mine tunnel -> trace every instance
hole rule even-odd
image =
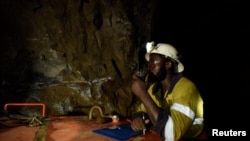
[[[250,24],[248,19],[249,15],[249,8],[244,3],[220,2],[200,2],[188,1],[184,2],[165,0],[154,0],[142,1],[138,0],[98,1],[78,0],[80,1],[58,0],[45,1],[39,0],[17,0],[13,1],[4,0],[0,1],[1,34],[1,91],[0,104],[2,117],[9,116],[39,117],[66,116],[88,116],[92,106],[101,106],[103,114],[119,115],[121,117],[130,117],[139,101],[131,92],[130,85],[131,77],[139,68],[143,68],[145,59],[145,47],[147,42],[153,41],[157,43],[169,43],[176,47],[182,56],[182,61],[185,67],[184,75],[191,79],[197,86],[204,100],[204,116],[208,131],[214,128],[241,130],[246,130],[244,124],[246,116],[238,118],[239,113],[246,113],[246,97],[249,93],[249,67],[248,56]]]

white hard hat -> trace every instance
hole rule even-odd
[[[158,46],[154,46],[154,42],[148,42],[146,48],[147,46],[147,52],[145,56],[146,60],[149,61],[149,57],[151,53],[154,53],[164,55],[165,57],[169,57],[178,62],[178,64],[177,68],[178,68],[177,72],[181,72],[184,71],[184,65],[179,61],[178,52],[176,49],[176,48],[169,44],[164,43],[160,43],[156,45]]]

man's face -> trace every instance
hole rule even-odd
[[[165,79],[167,74],[167,72],[165,68],[165,63],[166,63],[162,56],[155,54],[151,54],[149,58],[148,66],[149,72],[149,79],[153,81],[161,81]]]

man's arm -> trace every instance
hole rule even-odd
[[[132,78],[133,78],[132,81],[132,91],[142,102],[148,114],[150,119],[154,126],[156,122],[158,116],[159,110],[158,106],[156,105],[150,96],[147,91],[146,84],[145,82],[140,79],[135,75],[133,75]]]

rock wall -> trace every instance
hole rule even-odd
[[[131,93],[129,84],[131,75],[135,72],[138,67],[138,53],[145,43],[150,40],[151,25],[155,7],[158,1],[148,0],[142,1],[136,0],[39,0],[3,0],[0,2],[1,8],[0,14],[1,22],[1,37],[0,41],[1,47],[1,99],[0,97],[1,108],[5,103],[16,102],[41,102],[46,104],[46,115],[87,114],[91,106],[98,105],[102,107],[105,114],[117,113],[123,116],[129,116],[134,109],[137,100]],[[9,112],[23,114],[31,116],[40,115],[39,109],[32,107],[16,107],[9,109]]]

